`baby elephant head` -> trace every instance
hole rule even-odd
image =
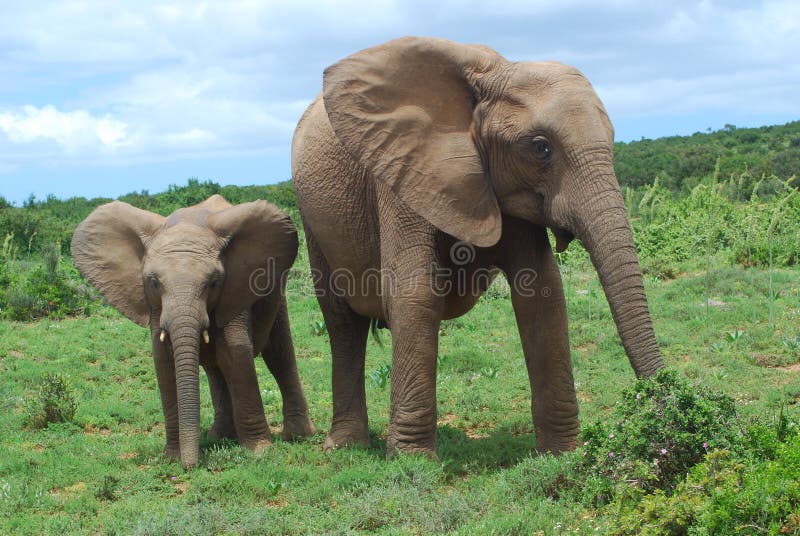
[[[235,317],[266,295],[284,289],[280,279],[294,261],[297,251],[297,237],[295,227],[285,213],[264,200],[232,206],[220,196],[216,195],[197,205],[176,211],[167,218],[117,201],[99,207],[77,227],[72,240],[72,253],[76,267],[101,293],[109,303],[127,317],[142,326],[150,325],[154,344],[172,349],[177,390],[177,406],[181,460],[185,466],[196,465],[199,451],[199,358],[201,344],[210,342],[209,329],[224,327]]]

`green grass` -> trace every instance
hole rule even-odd
[[[440,339],[438,394],[440,462],[408,456],[385,460],[385,435],[388,421],[389,387],[385,382],[369,380],[390,363],[390,333],[382,330],[383,348],[369,338],[366,383],[372,440],[370,449],[352,448],[324,454],[321,447],[332,416],[328,335],[320,326],[322,317],[302,269],[307,262],[301,247],[301,259],[289,286],[290,312],[299,366],[318,435],[297,443],[277,442],[258,456],[231,442],[203,441],[199,468],[187,472],[161,456],[164,440],[163,420],[146,331],[104,306],[91,317],[0,323],[0,533],[280,534],[377,532],[383,534],[483,533],[528,534],[595,533],[609,531],[616,517],[608,508],[588,506],[560,483],[580,452],[556,458],[535,456],[528,381],[507,288],[498,283],[469,315],[443,324]],[[800,398],[799,353],[790,342],[800,334],[800,300],[797,268],[774,271],[775,325],[769,328],[768,271],[725,267],[710,272],[710,298],[725,304],[706,307],[707,274],[688,265],[688,273],[672,281],[646,280],[657,335],[669,366],[691,380],[733,396],[742,417],[776,416],[782,407],[796,418]],[[583,424],[608,416],[634,377],[623,351],[593,271],[576,261],[564,274],[569,307],[573,361]],[[26,425],[25,406],[48,371],[68,376],[79,403],[73,423],[52,424],[41,431]],[[273,431],[280,430],[281,402],[276,384],[259,358],[257,366],[267,417]],[[202,385],[202,430],[210,428],[213,415],[206,385]]]

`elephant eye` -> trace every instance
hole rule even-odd
[[[150,285],[154,290],[158,290],[160,288],[160,284],[159,280],[155,277],[154,276],[150,278]]]
[[[220,287],[222,282],[223,277],[221,273],[215,273],[211,278],[206,286],[210,289],[216,289]]]
[[[544,161],[549,160],[552,154],[552,150],[550,144],[543,138],[537,138],[533,140],[532,147],[534,155],[539,159]]]

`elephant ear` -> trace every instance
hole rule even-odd
[[[165,217],[137,208],[123,202],[116,201],[98,207],[76,228],[71,243],[71,252],[75,265],[81,273],[104,297],[109,303],[129,319],[142,326],[149,325],[150,311],[146,299],[142,275],[142,261],[151,238],[164,225]]]
[[[406,204],[436,227],[458,238],[480,246],[490,246],[497,242],[501,233],[501,216],[497,201],[488,181],[470,132],[477,90],[472,82],[503,59],[486,47],[461,45],[441,39],[423,38],[402,38],[357,53],[327,68],[324,73],[323,96],[328,117],[336,135],[351,156],[379,180],[385,181]]]
[[[248,308],[259,299],[276,291],[282,293],[285,276],[297,256],[298,242],[296,229],[288,215],[270,203],[261,200],[231,207],[209,215],[207,224],[226,244],[224,250],[225,282],[217,305],[214,312],[217,325],[224,326],[240,312]]]

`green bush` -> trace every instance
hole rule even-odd
[[[633,387],[626,390],[610,418],[590,424],[582,434],[584,445],[584,466],[592,480],[593,485],[588,487],[591,502],[602,503],[610,500],[617,494],[648,492],[657,489],[670,490],[686,475],[690,468],[701,461],[709,449],[730,447],[737,433],[736,427],[732,425],[735,415],[733,400],[724,394],[711,392],[701,387],[691,385],[672,371],[662,370],[652,378],[638,381]]]
[[[609,533],[622,535],[681,534],[800,534],[800,437],[796,434],[777,447],[774,460],[761,460],[749,463],[726,450],[709,452],[702,463],[693,468],[687,479],[679,484],[671,495],[660,490],[637,503],[613,505],[618,513],[617,524]]]
[[[118,497],[118,491],[120,479],[112,475],[106,475],[98,486],[95,491],[95,496],[98,500],[105,501],[115,501]]]
[[[790,181],[782,182],[773,177],[761,179],[752,190],[742,191],[733,179],[726,183],[716,183],[712,177],[699,184],[680,197],[676,197],[657,181],[652,186],[644,187],[641,200],[636,211],[629,207],[629,213],[635,213],[632,225],[638,252],[644,269],[657,277],[671,271],[670,264],[716,255],[720,251],[726,251],[733,262],[746,266],[768,266],[771,248],[774,266],[791,266],[800,262],[800,234],[797,230],[800,219],[800,196],[795,194]],[[763,185],[778,182],[769,196],[761,197],[758,192]],[[628,191],[628,197],[633,199],[640,194]]]
[[[9,278],[10,283],[5,292],[0,293],[0,306],[5,317],[13,320],[27,321],[45,317],[60,319],[70,315],[88,314],[100,301],[98,294],[82,278],[72,264],[63,262],[60,255],[60,246],[56,244],[42,248],[42,263],[27,271],[21,270],[13,281]],[[0,278],[2,278],[2,263],[0,263]]]
[[[71,422],[77,409],[77,399],[68,379],[64,376],[57,373],[47,373],[41,381],[36,395],[29,397],[25,404],[25,411],[27,415],[28,424],[35,428],[45,428],[50,423]]]

